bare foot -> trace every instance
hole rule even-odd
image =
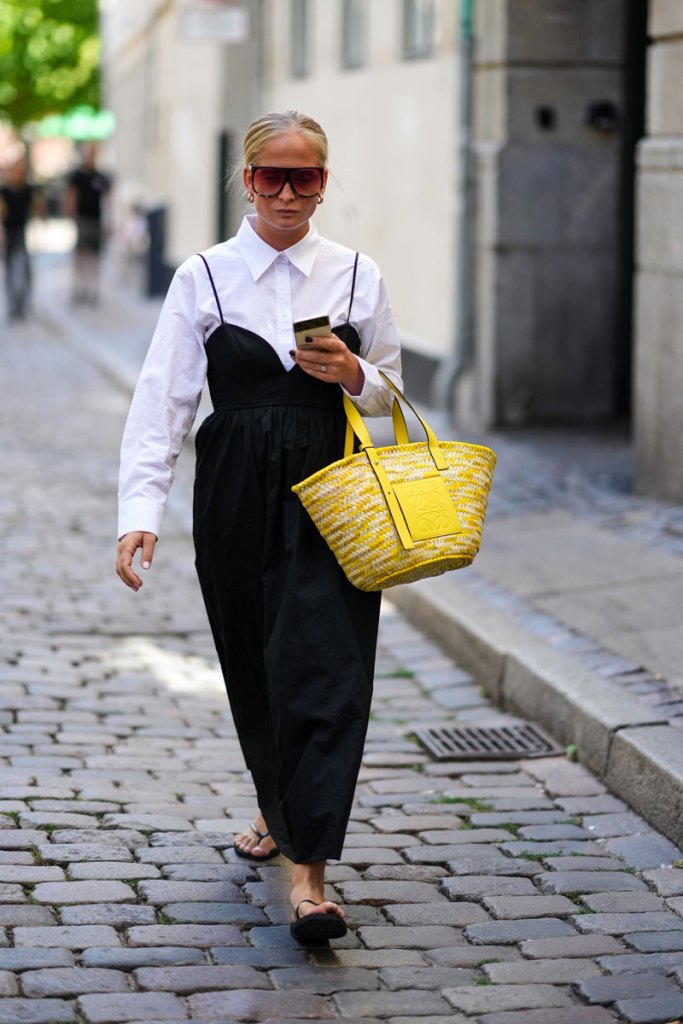
[[[260,839],[258,834],[250,827],[248,827],[235,836],[234,845],[241,851],[250,854],[255,857],[263,857],[264,859],[275,849],[276,844],[272,837],[268,834],[264,838]],[[264,817],[259,813],[254,820],[254,824],[259,833],[263,834],[269,832]]]
[[[344,919],[345,914],[343,909],[332,901],[325,899],[324,892],[324,881],[325,861],[296,865],[293,872],[290,898],[295,920],[311,914],[320,914],[333,913]],[[305,900],[314,902],[301,902]]]

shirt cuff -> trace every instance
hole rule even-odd
[[[361,358],[357,357],[364,374],[364,383],[360,394],[356,395],[351,394],[342,385],[342,389],[354,403],[362,414],[370,416],[379,416],[386,415],[391,409],[393,396],[381,376],[377,367]]]
[[[164,511],[164,506],[150,500],[142,498],[137,498],[124,501],[119,504],[118,535],[119,539],[127,533],[140,531],[152,533],[158,538]]]

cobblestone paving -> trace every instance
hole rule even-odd
[[[419,749],[412,732],[418,723],[510,721],[489,705],[472,680],[386,603],[381,629],[375,697],[366,753],[343,860],[329,868],[329,895],[344,900],[352,928],[345,939],[326,949],[306,950],[296,947],[288,931],[287,864],[281,859],[258,868],[234,857],[231,837],[255,812],[254,800],[229,716],[192,570],[192,555],[178,500],[186,491],[188,467],[169,513],[156,563],[139,596],[124,590],[113,575],[115,459],[126,403],[111,386],[36,328],[6,332],[0,344],[2,475],[0,526],[4,540],[5,579],[0,606],[0,1024],[84,1024],[343,1020],[435,1024],[602,1024],[609,1021],[669,1022],[683,1015],[683,876],[681,852],[652,830],[580,766],[562,758],[496,763],[435,762]]]

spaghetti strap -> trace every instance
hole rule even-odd
[[[353,274],[351,292],[349,305],[346,322],[349,323],[350,321],[351,312],[355,289],[356,280],[359,257],[359,253],[356,251],[353,269]]]
[[[216,302],[221,322],[224,323],[224,319],[222,309],[213,277],[207,261],[203,254],[199,253],[198,255],[204,264],[209,278]]]

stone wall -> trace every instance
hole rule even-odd
[[[475,363],[459,389],[456,403],[464,421],[480,426],[511,425],[545,419],[577,420],[609,416],[614,412],[617,286],[617,232],[621,133],[589,121],[591,103],[612,103],[619,113],[622,106],[623,0],[481,0],[477,5],[475,87],[475,169],[478,206],[476,240]]]
[[[647,136],[638,149],[638,195],[636,297],[635,414],[636,483],[639,490],[650,495],[678,501],[683,500],[683,344],[681,329],[683,322],[683,101],[683,6],[679,0],[652,0],[650,19],[651,43],[648,62]]]

